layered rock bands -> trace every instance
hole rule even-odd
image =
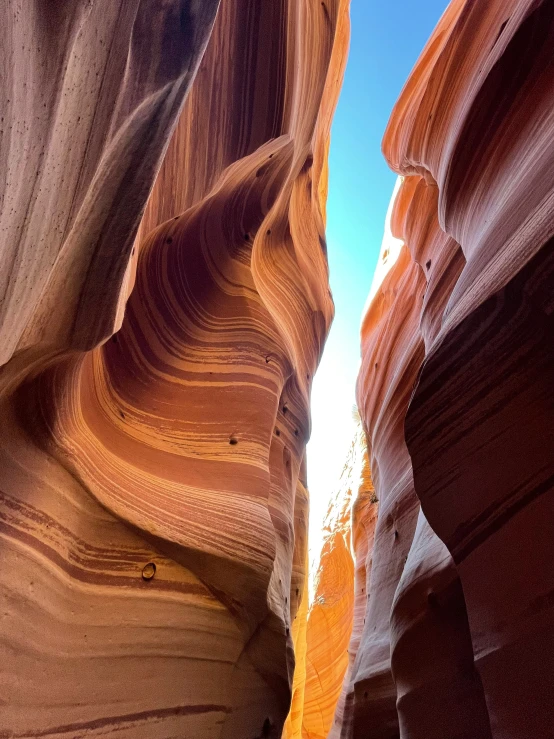
[[[323,544],[315,574],[312,598],[306,615],[298,613],[293,629],[297,664],[294,679],[294,689],[292,705],[283,736],[284,739],[322,739],[339,736],[346,694],[345,687],[363,625],[367,588],[371,566],[372,540],[377,514],[377,500],[371,479],[364,433],[360,425],[349,451],[337,491],[331,498],[323,524]],[[353,553],[357,564],[355,569]]]
[[[377,288],[362,325],[362,368],[358,383],[358,402],[368,439],[371,471],[379,504],[365,621],[346,688],[345,708],[338,711],[342,739],[553,739],[554,691],[554,344],[553,321],[554,233],[554,2],[546,0],[453,1],[425,48],[394,109],[382,146],[390,166],[403,177],[392,208],[392,235],[403,241],[395,262],[387,247],[380,256],[388,272]]]
[[[0,676],[0,735],[12,737],[229,738],[279,737],[289,707],[294,663],[291,626],[304,592],[308,508],[304,451],[309,432],[308,393],[332,317],[324,231],[329,128],[342,77],[348,40],[348,0],[221,0],[125,0],[6,0],[0,11],[2,74],[0,260]]]
[[[306,575],[308,501],[305,466],[310,386],[333,314],[324,235],[329,128],[343,73],[348,40],[348,0],[220,0],[104,0],[6,0],[0,9],[2,106],[0,144],[0,736],[16,738],[243,739],[279,737],[292,702],[284,734],[290,739],[552,739],[554,695],[554,298],[554,0],[452,0],[405,86],[384,136],[384,154],[401,179],[390,215],[396,251],[385,246],[362,331],[362,364],[357,393],[367,449],[351,520],[347,493],[331,507],[315,599],[308,610]]]

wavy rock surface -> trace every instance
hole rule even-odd
[[[342,737],[482,737],[498,739],[550,738],[551,707],[554,703],[552,526],[554,465],[549,442],[554,428],[554,366],[552,322],[554,124],[553,3],[515,0],[477,3],[455,0],[449,7],[420,58],[394,110],[383,144],[390,166],[404,177],[392,215],[392,233],[405,244],[375,293],[362,327],[362,368],[358,384],[359,407],[368,434],[371,468],[380,505],[365,627],[349,682]]]
[[[363,368],[359,383],[368,390],[359,401],[360,413],[366,425],[371,473],[379,503],[379,516],[376,524],[370,587],[364,626],[352,671],[348,702],[355,706],[346,719],[354,736],[360,736],[365,727],[370,726],[374,737],[394,737],[398,735],[396,695],[390,664],[390,612],[395,594],[410,548],[417,520],[418,504],[413,485],[410,460],[403,433],[404,418],[411,391],[423,356],[423,348],[418,326],[420,303],[412,299],[404,301],[396,300],[395,289],[410,295],[422,295],[424,277],[411,261],[408,249],[404,247],[365,319],[362,329],[364,340],[362,351]]]
[[[348,664],[347,650],[353,623],[354,593],[354,568],[351,550],[351,512],[352,494],[359,484],[362,448],[361,439],[357,437],[352,444],[341,477],[338,490],[331,499],[323,524],[324,538],[314,582],[314,596],[308,612],[306,639],[306,674],[302,726],[302,733],[298,735],[299,739],[326,739],[332,724],[335,710]]]
[[[295,693],[291,710],[282,739],[323,739],[334,734],[341,724],[336,715],[341,715],[346,695],[342,689],[345,675],[352,663],[361,626],[366,598],[367,570],[371,569],[371,552],[368,548],[368,536],[376,521],[377,503],[369,472],[365,435],[360,424],[344,465],[337,492],[332,495],[323,523],[323,543],[314,580],[312,601],[303,620],[295,621],[292,635],[299,634],[295,641],[297,665],[294,681]],[[366,553],[364,562],[355,573],[352,552],[353,544],[357,554]],[[356,510],[352,510],[353,492],[357,495]],[[306,607],[303,601],[301,610]]]
[[[344,67],[348,35],[347,0],[266,3],[224,0],[186,106],[180,110],[210,34],[217,3],[172,0],[161,4],[141,2],[50,4],[12,1],[2,9],[8,110],[3,124],[2,313],[0,516],[3,709],[0,733],[16,737],[107,736],[135,738],[279,736],[289,706],[294,662],[291,625],[304,589],[308,510],[303,452],[309,432],[309,390],[334,310],[328,289],[324,229],[329,127]],[[165,151],[165,157],[141,222],[141,215]]]
[[[333,722],[328,735],[329,739],[339,739],[348,712],[352,696],[348,694],[352,671],[357,655],[364,626],[367,602],[370,597],[370,586],[374,541],[378,510],[378,502],[371,476],[365,433],[362,442],[362,464],[359,489],[351,509],[351,537],[354,562],[354,603],[352,631],[348,649],[348,664],[342,688],[335,710]]]

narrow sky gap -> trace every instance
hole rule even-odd
[[[381,141],[393,106],[418,57],[447,5],[447,0],[425,0],[417,4],[410,0],[383,3],[376,0],[352,0],[350,53],[341,95],[332,127],[329,190],[327,209],[327,236],[331,286],[335,303],[336,313],[321,364],[315,377],[312,394],[312,434],[308,449],[308,477],[310,492],[310,563],[319,557],[322,540],[321,526],[331,493],[336,490],[354,431],[352,409],[355,403],[355,383],[359,365],[359,326],[372,281],[383,237],[385,218],[397,176],[390,171],[381,152]],[[315,568],[311,565],[309,577],[313,578]]]

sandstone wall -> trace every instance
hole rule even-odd
[[[329,128],[344,69],[348,39],[347,0],[222,0],[210,41],[217,0],[30,2],[8,1],[1,7],[3,91],[8,103],[2,122],[2,236],[0,256],[1,337],[0,546],[2,736],[114,736],[130,738],[279,736],[290,702],[294,659],[291,626],[304,590],[308,504],[303,456],[309,432],[309,389],[334,311],[329,291],[324,230]]]
[[[302,686],[302,702],[298,708],[299,720],[294,723],[295,709],[294,704],[282,739],[325,739],[331,727],[348,663],[347,651],[353,624],[354,592],[354,568],[351,547],[351,507],[353,491],[357,491],[359,484],[363,446],[363,432],[357,434],[351,445],[337,489],[332,495],[322,524],[323,542],[314,577],[312,599],[305,616],[306,622],[302,656],[305,669],[296,674],[294,679],[295,685]]]
[[[513,0],[478,3],[453,0],[425,48],[394,109],[382,146],[390,166],[404,177],[392,213],[392,233],[405,243],[373,297],[362,326],[362,368],[358,382],[358,403],[368,436],[371,472],[380,503],[365,624],[352,673],[348,676],[346,710],[341,725],[341,737],[424,739],[432,737],[514,739],[551,738],[554,697],[554,569],[553,516],[554,346],[552,328],[554,121],[554,2]]]

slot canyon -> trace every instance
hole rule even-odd
[[[355,428],[341,477],[327,506],[311,590],[308,547],[309,485],[306,448],[311,433],[310,396],[334,315],[326,235],[331,129],[348,58],[351,0],[3,0],[1,4],[0,260],[0,739],[264,739],[554,739],[554,0],[452,0],[421,53],[391,113],[382,143],[383,156],[398,178],[361,330]]]

